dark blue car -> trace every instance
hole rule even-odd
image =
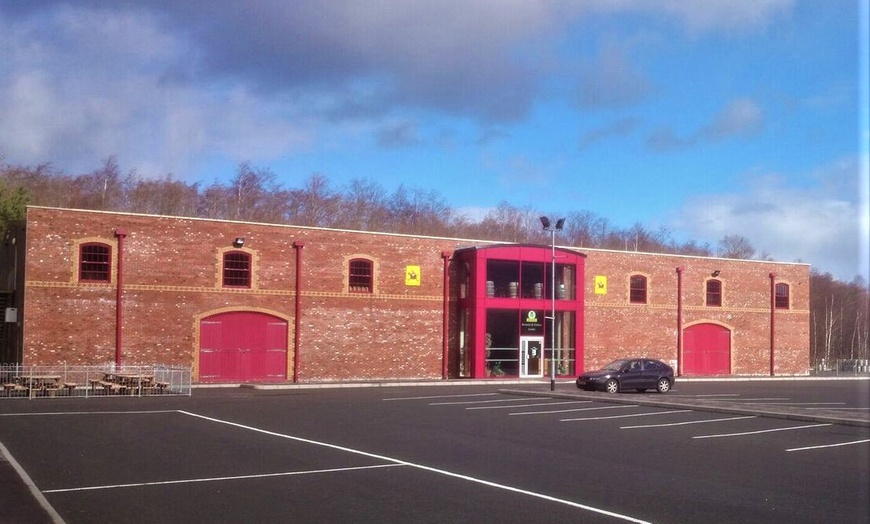
[[[586,390],[602,390],[612,394],[620,391],[633,390],[643,392],[649,389],[654,389],[660,393],[665,393],[670,390],[674,382],[674,372],[672,367],[658,360],[642,358],[617,359],[601,369],[582,373],[577,379],[576,383],[578,388]]]

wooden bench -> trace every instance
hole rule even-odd
[[[22,392],[28,390],[25,386],[17,383],[13,383],[3,383],[2,385],[5,393],[7,397],[11,397],[14,392]]]

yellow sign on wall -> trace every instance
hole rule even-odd
[[[406,286],[420,286],[421,279],[420,270],[420,266],[416,265],[406,265],[405,282]]]
[[[594,276],[594,293],[604,295],[602,294],[607,294],[607,276]]]

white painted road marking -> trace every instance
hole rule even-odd
[[[624,426],[619,429],[629,429],[648,428],[665,427],[686,425],[719,422],[747,419],[758,418],[755,416],[742,416],[740,417],[732,417],[716,419],[710,419],[694,421],[689,421],[670,423],[649,425],[629,426]]]
[[[730,437],[750,435],[774,432],[813,428],[824,427],[834,425],[832,424],[815,424],[813,425],[797,426],[754,431],[737,433],[705,435],[691,437],[694,439],[702,439],[713,438]]]
[[[522,412],[510,413],[511,416],[534,415],[538,415],[573,412],[613,409],[623,409],[627,408],[638,407],[637,405],[626,405],[624,406],[612,406],[598,407],[580,408],[560,410],[529,412]]]
[[[862,440],[847,442],[833,444],[812,446],[797,448],[786,449],[787,452],[812,450],[819,449],[837,447],[866,443],[870,442],[870,438]]]
[[[328,473],[353,471],[404,466],[401,464],[383,464],[376,465],[304,471],[296,471],[235,476],[202,478],[147,482],[96,486],[90,486],[74,488],[68,488],[44,490],[43,493],[56,493],[113,489],[180,484],[252,479],[275,477],[304,475]]]
[[[565,401],[563,402],[556,402],[540,403],[521,405],[493,406],[487,406],[467,407],[466,410],[479,410],[502,409],[511,409],[531,407],[550,406],[554,405],[577,404],[587,404],[593,401]]]
[[[254,427],[180,410],[179,413],[209,421],[255,432],[295,441],[338,450],[406,466],[441,475],[495,488],[544,500],[638,524],[651,524],[646,521],[622,514],[548,495],[485,480],[424,465],[337,445],[270,431]]]
[[[621,415],[602,417],[575,418],[567,419],[561,419],[560,422],[582,421],[601,420],[637,417],[679,413],[689,412],[692,410],[674,410],[672,411],[667,411]]]

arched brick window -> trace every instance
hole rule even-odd
[[[373,293],[373,264],[371,260],[357,258],[349,261],[348,282],[348,291],[355,293]]]
[[[722,307],[722,282],[718,280],[712,279],[706,282],[706,306],[711,307]]]
[[[647,304],[647,278],[642,275],[632,275],[630,278],[630,303],[635,304]]]
[[[100,243],[85,243],[80,246],[79,259],[79,280],[83,282],[110,282],[111,270],[111,248],[109,245]]]
[[[790,305],[790,293],[789,284],[779,283],[775,285],[775,309],[789,309]]]
[[[230,251],[223,254],[223,287],[246,288],[251,288],[251,255],[241,251]]]

